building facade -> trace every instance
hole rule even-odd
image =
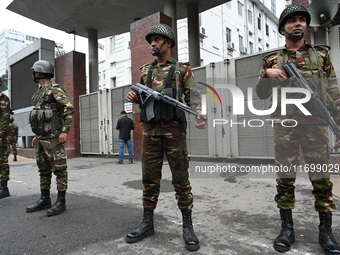
[[[8,61],[9,57],[10,57],[21,50],[35,41],[39,38],[20,32],[8,29],[3,29],[0,33],[0,77],[5,74],[6,74],[6,70],[8,70]],[[55,46],[56,51],[56,55],[63,55],[63,54],[59,52],[64,52],[63,48],[63,44],[59,43],[56,43]]]
[[[219,62],[228,59],[240,57],[280,47],[284,44],[284,38],[277,32],[278,17],[288,2],[275,0],[238,0],[228,2],[199,14],[200,30],[200,44],[201,66],[205,66],[212,62]],[[130,33],[123,33],[125,34],[116,35],[105,39],[105,60],[99,63],[99,89],[113,88],[126,85],[131,83],[131,70]],[[177,21],[178,61],[189,61],[188,34],[188,26],[187,19],[182,19]]]
[[[8,58],[28,45],[37,39],[36,37],[30,36],[17,31],[5,29],[3,29],[0,33],[0,76],[1,76],[6,73],[6,72],[8,65],[8,61],[7,63]]]

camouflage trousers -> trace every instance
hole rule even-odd
[[[6,140],[7,139],[3,139],[1,144],[0,145],[0,181],[9,180],[10,168],[8,162],[9,152],[10,152],[8,144]]]
[[[191,209],[193,206],[193,195],[191,192],[188,169],[189,165],[186,141],[186,135],[162,135],[158,136],[150,135],[143,135],[142,160],[142,178],[144,187],[143,194],[143,207],[150,210],[155,210],[157,204],[160,191],[160,182],[162,174],[163,159],[165,153],[172,173],[172,182],[175,192],[175,196],[179,209]]]
[[[39,169],[40,179],[40,188],[45,190],[50,189],[51,185],[52,171],[56,177],[57,189],[59,191],[63,191],[67,190],[68,176],[66,158],[65,150],[64,145],[58,142],[58,138],[52,138],[54,139],[38,140],[38,144],[36,148],[35,147],[37,165]]]
[[[17,155],[17,141],[13,140],[15,141],[9,140],[8,139],[9,149],[12,148],[12,151],[13,155]]]
[[[280,125],[275,125],[274,130],[275,154],[275,163],[277,167],[286,166],[286,170],[277,173],[277,194],[275,198],[278,208],[283,209],[290,209],[294,208],[295,198],[295,183],[297,171],[308,172],[308,177],[312,184],[313,188],[312,192],[315,199],[314,206],[316,211],[331,213],[336,209],[333,199],[332,188],[333,184],[330,180],[330,174],[327,169],[330,157],[329,148],[329,143],[327,125],[304,124],[293,127],[283,127]],[[300,147],[304,157],[305,165],[298,168],[299,161]],[[324,166],[323,171],[318,171],[312,170],[317,166]]]

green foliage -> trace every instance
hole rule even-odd
[[[2,83],[0,87],[0,92],[4,91],[8,89],[8,72],[6,69],[6,73],[2,75],[1,76]]]

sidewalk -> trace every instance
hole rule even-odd
[[[201,248],[196,252],[186,252],[182,238],[181,214],[177,207],[171,180],[169,165],[164,165],[158,206],[155,212],[155,235],[134,244],[125,243],[124,236],[140,224],[142,217],[142,207],[141,202],[142,190],[140,162],[117,164],[117,158],[82,157],[68,160],[69,178],[69,186],[67,194],[67,211],[55,217],[46,217],[46,210],[28,214],[25,211],[25,206],[35,203],[39,197],[39,177],[35,160],[18,157],[18,162],[13,162],[11,154],[9,161],[11,168],[11,179],[9,183],[10,197],[0,200],[1,219],[7,219],[0,222],[0,231],[1,254],[58,254],[79,255],[108,254],[203,254],[207,255],[218,254],[238,254],[242,255],[255,254],[279,254],[272,249],[272,242],[279,232],[280,228],[279,214],[274,201],[275,189],[275,173],[210,173],[196,172],[192,166],[205,164],[202,162],[190,162],[191,181],[194,197],[193,219],[196,234],[200,240]],[[299,174],[296,185],[296,206],[294,214],[296,241],[287,255],[320,255],[324,252],[317,242],[318,215],[313,206],[312,187],[306,175]],[[335,212],[333,219],[333,234],[340,241],[340,212]],[[338,198],[340,175],[333,175],[335,201],[340,206]],[[53,177],[51,196],[54,203],[56,196],[55,177]],[[241,164],[229,164],[234,167],[239,168]]]

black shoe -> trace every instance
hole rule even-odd
[[[185,248],[189,251],[195,251],[199,249],[200,247],[199,241],[197,237],[194,232],[192,222],[192,211],[190,210],[181,210],[183,219],[183,238],[185,242]]]
[[[123,164],[123,161],[118,161],[117,164]]]
[[[10,196],[9,191],[7,186],[8,182],[7,180],[3,181],[0,181],[0,199],[5,198]]]
[[[131,160],[130,159],[129,164],[132,164],[133,162],[133,160]]]
[[[154,210],[149,210],[144,208],[143,213],[143,221],[140,226],[130,233],[127,234],[125,238],[125,241],[128,243],[134,243],[139,241],[143,239],[143,238],[154,234],[153,215]]]
[[[17,161],[17,156],[15,154],[14,157],[13,161]]]
[[[51,207],[50,190],[41,190],[41,196],[39,200],[34,204],[26,207],[26,213],[36,212],[37,211],[47,209]]]
[[[53,206],[49,209],[47,211],[47,216],[54,216],[59,214],[65,211],[66,209],[66,198],[65,200],[66,191],[58,191],[58,195],[57,200]]]
[[[292,210],[280,210],[280,214],[282,222],[282,227],[281,231],[279,235],[274,241],[273,246],[276,251],[281,252],[285,252],[289,251],[291,246],[295,241],[295,235],[293,227],[292,212]]]
[[[340,247],[336,241],[332,233],[332,227],[331,229],[332,221],[332,214],[327,213],[323,212],[319,212],[319,217],[320,221],[319,228],[319,243],[324,249],[326,255],[331,255],[340,254]]]

